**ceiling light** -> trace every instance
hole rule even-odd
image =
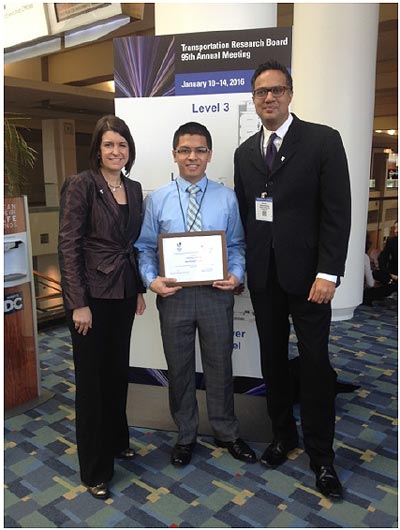
[[[102,22],[92,26],[90,26],[65,33],[65,48],[80,45],[86,42],[94,41],[104,36],[129,23],[131,18],[124,16],[120,16],[106,22]]]
[[[373,132],[380,134],[386,134],[392,136],[397,135],[398,133],[398,131],[394,129],[390,129],[386,130],[377,129]]]
[[[28,59],[42,55],[49,55],[53,53],[57,52],[61,50],[61,37],[56,37],[36,44],[24,46],[22,48],[16,49],[12,51],[4,53],[4,62],[8,64]]]

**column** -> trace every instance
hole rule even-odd
[[[294,3],[292,72],[294,83],[293,111],[302,119],[329,125],[340,131],[346,150],[349,164],[352,194],[352,225],[345,276],[333,302],[333,320],[351,319],[355,309],[362,302],[365,242],[367,221],[370,166],[374,110],[376,55],[379,18],[379,4]]]
[[[51,119],[42,121],[42,135],[43,153],[44,175],[46,202],[46,206],[59,206],[60,195],[61,187],[67,175],[77,174],[76,155],[75,124],[74,120],[64,119]]]

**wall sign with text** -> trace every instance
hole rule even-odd
[[[175,36],[145,36],[114,39],[115,71],[115,90],[116,98],[127,97],[144,97],[251,92],[250,79],[256,67],[270,58],[274,58],[289,68],[291,63],[291,28],[268,28],[262,29],[183,34]]]

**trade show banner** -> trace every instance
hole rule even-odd
[[[172,153],[172,140],[175,130],[184,123],[194,120],[203,124],[210,130],[213,141],[213,157],[206,171],[209,178],[233,188],[233,156],[236,148],[259,129],[260,123],[254,109],[251,92],[251,78],[257,66],[269,59],[276,59],[290,70],[291,62],[291,28],[260,28],[251,30],[211,32],[158,36],[127,37],[114,40],[115,78],[115,114],[125,120],[130,128],[136,145],[137,157],[130,177],[141,182],[145,196],[178,176]],[[260,378],[259,348],[254,316],[248,292],[246,288],[241,295],[235,296],[234,344],[233,358],[234,375]],[[145,315],[136,319],[132,335],[130,365],[155,370],[166,369],[159,328],[158,316],[153,293],[146,294],[147,309]],[[201,372],[201,362],[197,358],[197,367]]]

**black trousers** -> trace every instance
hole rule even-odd
[[[389,284],[384,284],[374,287],[364,289],[363,296],[363,303],[371,306],[373,301],[383,300],[398,290],[398,282],[393,282]]]
[[[319,465],[331,464],[334,458],[333,445],[335,417],[335,392],[336,374],[329,362],[328,345],[331,316],[331,304],[319,304],[308,302],[306,296],[291,295],[283,290],[278,281],[275,263],[273,257],[269,266],[267,285],[265,291],[250,292],[255,315],[260,344],[262,374],[265,382],[268,411],[272,424],[274,438],[282,440],[295,440],[297,436],[296,424],[293,414],[293,387],[289,369],[288,356],[288,347],[290,331],[290,314],[297,337],[300,360],[300,397],[301,419],[305,449],[312,462]]]
[[[113,475],[114,465],[114,455],[129,447],[129,433],[126,414],[126,404],[128,384],[129,355],[131,331],[136,309],[136,297],[116,300],[90,299],[89,306],[92,312],[92,327],[85,336],[76,333],[72,319],[72,311],[67,311],[67,320],[72,339],[76,386],[76,435],[81,478],[84,484],[91,486],[110,481]]]

